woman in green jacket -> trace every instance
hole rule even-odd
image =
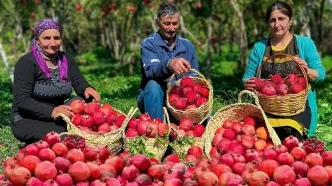
[[[286,76],[291,73],[298,74],[297,65],[302,65],[310,83],[315,83],[322,82],[325,78],[326,74],[314,43],[310,38],[302,36],[298,36],[291,33],[292,17],[292,8],[287,4],[282,2],[278,2],[271,5],[266,14],[266,23],[268,24],[270,33],[270,38],[256,43],[250,55],[249,62],[244,75],[242,79],[246,90],[253,90],[255,87],[255,82],[252,78],[256,76],[257,71],[261,64],[266,61],[269,56],[276,54],[288,54],[294,56],[295,61],[290,61],[279,63],[264,63],[261,73],[261,78],[268,78],[269,75],[278,73]],[[317,112],[316,93],[310,88],[307,99],[305,111],[297,115],[290,117],[283,117],[267,114],[270,123],[275,129],[281,140],[290,135],[295,136],[303,140],[305,127],[309,131],[308,135],[313,136],[317,126]]]

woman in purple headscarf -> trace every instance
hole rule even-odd
[[[66,126],[64,122],[60,120],[55,120],[55,115],[59,113],[63,113],[70,117],[73,116],[72,108],[64,101],[70,97],[73,88],[78,96],[85,99],[92,99],[98,102],[100,101],[100,94],[94,90],[83,77],[73,57],[66,53],[59,50],[62,42],[60,27],[54,20],[46,19],[39,22],[35,29],[32,47],[32,51],[20,58],[15,68],[13,91],[14,97],[12,111],[12,131],[14,136],[19,140],[27,143],[31,143],[41,139],[50,131],[54,131],[60,133],[66,131]]]

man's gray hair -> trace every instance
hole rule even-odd
[[[157,19],[158,21],[163,17],[167,15],[172,18],[177,14],[180,12],[176,9],[176,7],[170,4],[164,4],[163,6],[162,4],[158,10],[157,15]]]

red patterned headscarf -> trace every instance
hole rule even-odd
[[[38,39],[42,32],[49,29],[55,29],[59,31],[61,34],[60,26],[54,21],[50,19],[44,19],[39,22],[35,28],[34,33],[34,38],[32,44],[32,50],[33,54],[37,60],[38,63],[40,67],[48,78],[52,77],[51,76],[49,69],[46,64],[42,50],[38,44]],[[66,57],[63,55],[58,51],[55,55],[59,68],[60,79],[61,79],[63,83],[67,78],[68,63]]]

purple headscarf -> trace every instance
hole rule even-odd
[[[59,31],[61,34],[60,27],[55,21],[54,21],[50,19],[44,19],[39,22],[35,28],[34,33],[34,38],[32,44],[32,50],[33,54],[37,60],[38,63],[40,67],[48,78],[52,77],[51,76],[50,72],[47,66],[43,56],[43,52],[39,45],[37,41],[42,32],[49,29],[55,29]],[[60,81],[61,79],[63,83],[67,78],[67,73],[68,65],[66,57],[63,55],[58,51],[55,55],[56,55],[56,59],[59,67]]]

